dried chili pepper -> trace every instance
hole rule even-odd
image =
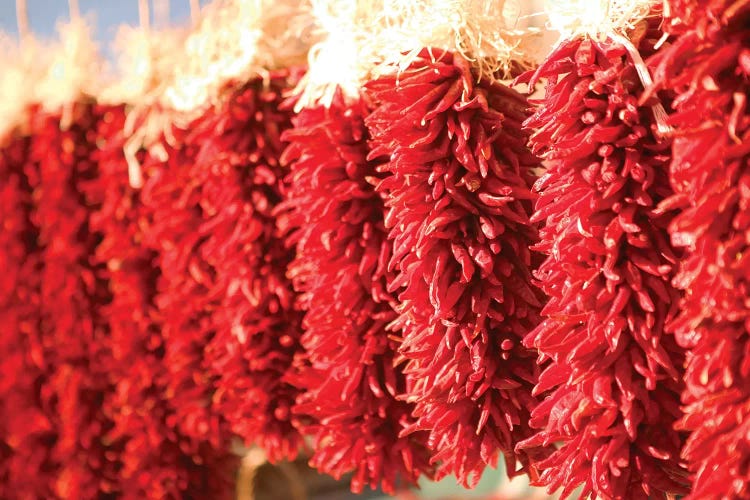
[[[725,34],[735,31],[744,29],[750,7],[748,0],[669,0],[668,4],[669,8],[664,12],[668,17],[667,22],[664,26],[665,31],[673,35],[690,32],[698,34],[705,40],[712,38],[703,38],[709,31],[716,35],[718,26],[729,27],[729,31],[720,30]],[[685,55],[684,51],[680,51]]]
[[[175,145],[166,149],[166,159],[150,155],[144,158],[142,166],[146,178],[140,196],[145,215],[143,244],[156,255],[154,262],[160,272],[157,280],[154,301],[158,315],[164,352],[163,361],[166,368],[166,396],[174,412],[168,426],[188,438],[190,443],[207,442],[218,448],[227,446],[230,438],[227,422],[211,408],[216,376],[210,372],[205,359],[205,347],[214,334],[207,287],[199,281],[202,262],[198,250],[200,237],[196,229],[201,222],[200,194],[189,174],[189,168],[194,162],[197,145],[189,142],[184,131],[176,129],[171,132]],[[194,448],[183,450],[189,453],[198,451]]]
[[[415,405],[413,415],[418,420],[402,432],[427,431],[438,478],[453,472],[463,484],[475,485],[486,465],[495,465],[499,452],[504,452],[509,474],[517,474],[516,458],[526,470],[532,460],[541,457],[542,450],[525,449],[516,455],[514,445],[530,435],[528,417],[537,400],[530,394],[538,374],[533,352],[522,345],[522,338],[538,323],[542,297],[531,285],[532,255],[528,246],[537,241],[537,229],[530,223],[532,171],[539,163],[526,147],[526,134],[520,129],[528,108],[524,97],[512,90],[476,77],[463,57],[438,50],[424,50],[402,74],[378,78],[366,85],[365,94],[374,111],[365,120],[371,139],[370,161],[385,161],[380,168],[385,177],[376,185],[388,208],[385,222],[393,248],[388,270],[395,272],[388,291],[398,292],[398,318],[391,325],[402,334],[400,352],[405,359],[406,391],[404,397]]]
[[[87,183],[96,176],[96,166],[91,157],[93,145],[89,139],[98,118],[96,108],[91,103],[77,102],[67,109],[70,125],[63,129],[61,114],[38,111],[31,115],[30,132],[31,144],[24,170],[32,196],[32,209],[28,218],[38,230],[36,237],[40,262],[37,268],[39,282],[36,318],[27,320],[30,363],[36,372],[34,403],[45,420],[44,436],[37,439],[38,449],[33,451],[39,476],[34,478],[45,496],[69,498],[90,498],[112,490],[118,466],[117,450],[100,438],[114,425],[101,406],[102,397],[113,388],[107,370],[107,326],[99,306],[109,300],[106,280],[99,265],[90,262],[89,258],[97,241],[89,226],[89,208],[82,193]]]
[[[91,154],[98,167],[98,176],[84,190],[88,205],[95,208],[90,215],[90,228],[101,237],[90,260],[105,267],[111,300],[102,305],[102,314],[106,316],[108,325],[108,375],[115,380],[115,388],[104,397],[103,406],[115,423],[103,439],[121,446],[119,458],[121,465],[117,475],[116,492],[121,498],[179,498],[187,494],[202,498],[232,498],[237,460],[227,449],[215,449],[203,442],[192,443],[173,426],[168,425],[175,417],[166,386],[168,372],[164,360],[164,349],[159,315],[154,303],[159,272],[154,251],[142,244],[149,215],[140,200],[140,192],[130,187],[128,180],[128,166],[123,152],[125,115],[124,107],[104,107],[95,128],[97,149]]]
[[[670,284],[680,258],[671,248],[666,229],[671,216],[657,210],[657,204],[672,194],[668,179],[669,141],[659,139],[651,106],[637,104],[643,89],[625,47],[617,41],[577,38],[562,42],[537,70],[524,77],[534,83],[540,78],[547,78],[546,94],[535,113],[523,125],[532,132],[531,149],[545,158],[547,169],[534,188],[539,195],[532,220],[544,223],[537,249],[548,256],[534,275],[549,301],[542,312],[543,321],[524,341],[527,346],[538,349],[541,357],[551,359],[534,391],[547,397],[533,412],[531,425],[540,430],[519,448],[557,443],[557,451],[537,465],[542,471],[540,482],[552,490],[562,489],[563,499],[582,485],[581,497],[645,499],[686,492],[685,472],[680,465],[679,454],[684,437],[671,429],[680,416],[682,354],[673,337],[665,332],[665,325],[675,317],[679,294]],[[638,47],[645,56],[653,52],[656,34],[653,25]]]
[[[219,449],[232,434],[262,446],[272,460],[295,457],[302,440],[293,425],[291,409],[298,390],[287,380],[301,333],[301,314],[295,310],[293,289],[284,274],[292,255],[277,232],[271,212],[281,199],[284,171],[277,162],[282,148],[280,133],[291,126],[289,114],[278,110],[282,92],[298,79],[297,70],[273,72],[266,83],[260,77],[228,92],[227,103],[193,122],[187,129],[172,131],[179,146],[168,151],[168,161],[145,164],[149,176],[141,199],[151,214],[146,242],[157,252],[160,271],[156,303],[163,320],[164,350],[170,378],[168,394],[175,408],[174,426],[187,436],[205,440]]]
[[[0,497],[10,498],[21,490],[32,496],[43,497],[53,495],[50,478],[41,468],[48,460],[49,448],[45,444],[53,434],[50,419],[38,402],[38,383],[43,373],[43,362],[39,337],[40,282],[41,254],[37,239],[38,229],[30,219],[33,207],[32,191],[24,171],[29,158],[31,139],[19,129],[4,138],[0,153],[0,227],[0,268],[3,272],[0,282],[0,322],[4,331],[0,337],[0,353],[4,362],[0,382]]]
[[[297,251],[288,273],[300,295],[305,315],[302,341],[307,361],[298,375],[303,391],[294,410],[309,421],[304,428],[315,437],[314,454],[310,462],[321,471],[338,478],[353,471],[352,490],[359,493],[366,485],[392,494],[397,487],[414,483],[421,475],[430,471],[425,444],[426,432],[400,436],[400,431],[411,422],[411,405],[397,398],[405,389],[404,376],[394,362],[397,348],[385,327],[397,317],[393,308],[395,299],[387,290],[387,283],[394,275],[387,269],[392,250],[384,225],[384,206],[373,185],[382,175],[376,171],[377,164],[367,161],[367,134],[363,119],[367,111],[361,99],[348,104],[338,91],[330,107],[304,108],[293,120],[294,128],[285,132],[283,139],[290,142],[281,160],[291,165],[287,195],[279,213],[279,224],[289,234],[288,241]]]
[[[685,415],[678,428],[692,432],[681,454],[694,475],[690,498],[745,498],[750,496],[750,474],[746,466],[750,453],[748,426],[750,414],[750,336],[750,309],[749,220],[750,196],[750,117],[747,112],[747,99],[750,83],[750,1],[715,0],[708,2],[686,1],[675,2],[667,29],[677,37],[661,53],[655,76],[656,87],[676,92],[674,111],[668,119],[675,130],[670,176],[675,195],[664,203],[665,209],[678,209],[678,214],[669,227],[673,245],[685,248],[686,253],[673,284],[685,292],[679,317],[671,326],[681,346],[688,349],[683,399]]]

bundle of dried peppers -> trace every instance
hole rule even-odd
[[[480,40],[471,37],[488,13],[465,2],[360,3],[337,19],[334,0],[314,2],[319,21],[335,32],[306,69],[269,60],[267,69],[245,48],[219,64],[224,80],[206,83],[202,68],[187,63],[192,79],[161,65],[165,84],[150,91],[197,99],[188,114],[161,113],[165,100],[105,103],[82,93],[60,106],[28,105],[0,135],[0,312],[3,376],[0,382],[0,495],[4,498],[231,497],[236,443],[260,448],[274,462],[309,453],[313,467],[339,478],[351,473],[351,489],[396,492],[425,479],[453,475],[469,487],[503,455],[510,475],[527,473],[537,485],[590,498],[743,498],[749,496],[747,419],[750,390],[747,237],[750,226],[748,79],[750,72],[749,0],[672,0],[663,9],[648,0],[613,0],[588,13],[571,0],[557,14],[586,28],[567,33],[541,63],[515,83],[546,84],[543,98],[533,101],[500,82],[502,69],[516,69],[528,60],[487,61],[518,49],[503,29]],[[149,143],[138,144],[153,112],[169,121]],[[213,59],[225,38],[185,38],[186,55],[215,40]],[[387,51],[356,31],[379,22]],[[329,74],[342,40],[347,44],[341,67],[353,74]],[[415,34],[415,12],[435,23],[434,30]],[[321,74],[329,86],[323,99],[309,98]],[[291,1],[273,12],[283,16],[300,6]],[[350,15],[350,30],[336,24]],[[500,1],[498,19],[509,12]]]
[[[683,291],[679,317],[671,324],[679,342],[686,351],[686,365],[683,416],[677,428],[691,433],[681,453],[694,477],[690,498],[747,498],[750,494],[750,473],[746,466],[750,449],[747,418],[750,413],[750,336],[750,264],[749,260],[750,210],[750,117],[747,112],[750,68],[750,1],[681,1],[670,2],[671,12],[664,29],[672,36],[660,57],[655,72],[655,89],[666,89],[674,93],[674,111],[669,118],[674,134],[669,176],[675,194],[663,203],[664,209],[678,211],[669,226],[672,243],[684,252],[674,284]]]
[[[278,109],[282,90],[294,82],[296,72],[280,71],[266,83],[259,78],[227,91],[230,95],[224,105],[197,118],[184,128],[173,128],[162,142],[168,153],[165,160],[152,156],[143,165],[145,180],[141,197],[148,220],[143,243],[154,251],[160,272],[155,302],[161,318],[160,327],[165,349],[164,362],[168,369],[168,395],[175,412],[175,423],[181,432],[217,448],[225,448],[234,435],[249,444],[261,444],[272,459],[295,458],[300,445],[291,410],[297,391],[288,379],[299,341],[300,315],[295,309],[295,296],[285,275],[292,253],[286,249],[271,213],[281,199],[283,171],[279,165],[281,131],[291,126],[288,114]]]
[[[100,238],[91,260],[106,268],[110,300],[102,306],[102,314],[109,320],[107,373],[116,383],[114,390],[105,395],[102,405],[113,420],[113,425],[106,435],[107,440],[118,447],[119,479],[115,492],[123,498],[177,498],[188,493],[203,497],[229,498],[233,489],[232,471],[237,467],[237,458],[227,450],[214,447],[203,437],[196,439],[179,428],[179,409],[171,392],[170,372],[164,358],[167,352],[163,332],[164,317],[156,306],[157,286],[161,272],[156,252],[144,244],[151,213],[141,200],[143,191],[132,188],[128,176],[128,162],[124,154],[126,106],[109,106],[102,114],[95,130],[98,147],[92,155],[98,169],[98,176],[85,190],[87,202],[93,208],[89,226]],[[147,152],[141,151],[138,158],[145,164],[150,163]]]
[[[398,398],[406,389],[403,371],[398,361],[397,344],[386,329],[395,318],[396,298],[387,289],[393,274],[388,265],[392,252],[385,227],[383,201],[374,188],[382,174],[377,171],[379,163],[367,160],[367,131],[363,122],[368,109],[360,98],[350,102],[339,89],[329,107],[318,105],[301,110],[293,120],[294,128],[283,135],[289,144],[281,160],[291,164],[287,193],[279,214],[279,224],[288,234],[288,242],[297,251],[288,271],[300,296],[300,306],[306,311],[302,341],[305,358],[298,375],[302,392],[294,409],[306,423],[305,430],[316,438],[311,462],[320,470],[337,477],[353,471],[352,490],[361,491],[366,485],[392,493],[430,471],[424,432],[403,436],[402,430],[413,422],[410,404]]]
[[[670,140],[661,136],[651,102],[638,104],[643,89],[632,57],[619,38],[576,37],[562,42],[534,73],[527,75],[533,87],[539,78],[547,79],[545,95],[534,115],[523,124],[532,133],[530,141],[533,151],[542,155],[547,169],[533,189],[540,194],[531,220],[542,221],[541,242],[535,247],[547,256],[535,274],[548,299],[541,324],[524,339],[527,347],[537,349],[542,359],[551,359],[534,391],[548,396],[534,411],[531,425],[540,430],[520,447],[558,443],[555,453],[537,466],[543,470],[541,482],[553,489],[562,488],[564,497],[583,484],[582,495],[609,498],[647,498],[685,492],[686,482],[679,458],[683,437],[672,427],[680,415],[679,400],[682,384],[682,352],[665,328],[675,316],[679,295],[671,284],[680,256],[670,246],[666,231],[671,215],[657,210],[658,204],[672,193],[668,175]],[[641,22],[631,38],[644,58],[653,53],[658,37],[658,18]]]
[[[529,248],[537,239],[536,229],[530,222],[532,171],[539,162],[528,150],[521,126],[527,106],[524,97],[504,86],[476,79],[467,60],[458,54],[425,49],[401,75],[379,77],[366,85],[365,94],[375,108],[365,120],[372,139],[369,158],[381,160],[383,176],[376,189],[384,198],[387,211],[385,222],[394,249],[387,266],[395,272],[388,288],[398,294],[397,319],[391,326],[401,336],[399,351],[406,361],[407,400],[413,402],[416,420],[405,432],[428,431],[432,459],[438,466],[437,477],[454,474],[466,485],[476,484],[484,467],[495,463],[500,451],[504,452],[510,475],[526,469],[541,450],[527,449],[516,455],[515,444],[529,436],[529,414],[538,401],[530,395],[539,373],[532,351],[522,345],[523,336],[537,324],[543,298],[530,284],[534,258]],[[522,469],[515,467],[519,458]]]

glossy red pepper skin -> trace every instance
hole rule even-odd
[[[543,321],[525,340],[527,347],[539,349],[540,356],[551,360],[534,391],[547,397],[533,412],[531,423],[539,432],[520,446],[558,443],[557,450],[538,466],[542,471],[539,483],[568,496],[582,485],[582,496],[612,499],[648,499],[687,492],[687,481],[678,456],[685,437],[671,428],[680,417],[679,398],[682,388],[682,350],[664,328],[676,317],[679,293],[670,283],[680,261],[670,244],[667,229],[671,214],[658,212],[657,204],[672,194],[668,176],[670,142],[657,136],[652,106],[637,103],[643,88],[624,48],[611,40],[574,39],[563,43],[528,79],[547,78],[546,93],[533,116],[523,124],[531,133],[531,149],[544,157],[547,169],[533,189],[539,194],[532,220],[542,222],[541,241],[535,248],[548,257],[534,274],[549,300],[542,312]],[[647,37],[639,46],[645,57],[653,51],[654,37]]]
[[[395,297],[386,290],[393,273],[387,269],[392,250],[384,224],[384,205],[374,186],[383,175],[377,169],[379,163],[366,160],[368,134],[363,122],[368,110],[361,100],[347,101],[339,91],[330,106],[304,109],[293,118],[294,128],[283,135],[289,143],[281,160],[292,168],[287,180],[288,189],[278,218],[297,254],[287,271],[300,295],[300,304],[305,311],[303,344],[306,356],[298,378],[304,390],[294,410],[306,421],[305,429],[315,440],[311,463],[319,470],[337,477],[352,471],[352,490],[359,493],[366,486],[390,493],[416,483],[420,476],[431,472],[424,431],[402,437],[401,431],[414,420],[410,416],[412,405],[398,398],[406,389],[395,341],[386,327],[397,318]]]
[[[526,147],[526,134],[520,129],[528,108],[525,98],[509,88],[477,79],[468,62],[458,55],[438,50],[424,50],[401,75],[381,77],[365,85],[364,95],[373,110],[365,120],[371,139],[370,160],[383,162],[379,169],[384,174],[376,189],[385,199],[386,214],[385,223],[393,248],[388,270],[395,272],[388,289],[398,295],[398,318],[392,324],[393,333],[401,337],[399,351],[405,361],[406,400],[413,403],[416,420],[404,433],[427,431],[438,478],[453,473],[463,484],[475,485],[486,465],[494,465],[500,453],[504,454],[510,475],[531,469],[531,463],[545,452],[530,448],[516,454],[514,446],[529,435],[528,418],[537,401],[530,393],[539,373],[532,351],[521,345],[522,338],[537,325],[543,297],[531,286],[531,269],[535,258],[528,247],[537,241],[537,228],[530,222],[532,171],[539,163]]]

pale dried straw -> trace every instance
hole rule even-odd
[[[319,42],[310,50],[308,74],[298,89],[300,96],[297,107],[301,108],[319,103],[329,104],[336,88],[340,87],[347,96],[356,97],[361,86],[370,79],[385,74],[403,71],[425,47],[455,52],[467,58],[475,68],[478,76],[499,80],[507,77],[512,67],[530,65],[535,57],[530,48],[540,35],[540,31],[525,25],[521,0],[312,0]]]

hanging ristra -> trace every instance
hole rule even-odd
[[[367,161],[367,136],[362,119],[367,110],[359,99],[348,102],[340,92],[328,105],[302,109],[293,120],[294,128],[283,136],[289,143],[282,160],[292,166],[279,223],[289,234],[288,241],[297,251],[288,273],[300,295],[300,304],[305,311],[303,343],[306,361],[299,370],[298,381],[303,390],[295,408],[307,432],[314,436],[314,453],[310,461],[318,470],[338,478],[353,471],[351,488],[360,493],[365,486],[393,494],[399,488],[414,484],[421,475],[430,473],[425,432],[401,437],[400,433],[411,421],[411,405],[397,398],[406,388],[403,373],[397,365],[397,347],[385,327],[396,318],[394,298],[387,290],[388,279],[393,277],[387,268],[392,249],[384,227],[384,206],[372,183],[378,176],[375,163]]]
[[[100,239],[90,260],[106,268],[110,298],[101,308],[108,322],[108,376],[116,382],[116,387],[103,398],[102,407],[114,420],[104,439],[121,447],[116,491],[124,498],[178,498],[188,494],[203,498],[232,498],[234,489],[234,477],[239,461],[228,449],[217,449],[204,439],[194,439],[181,433],[175,423],[179,418],[171,401],[172,397],[167,383],[169,370],[164,358],[164,342],[161,331],[162,318],[155,307],[159,272],[155,252],[144,245],[144,223],[149,215],[140,199],[140,191],[132,188],[128,180],[128,164],[124,152],[126,115],[124,106],[107,106],[96,126],[94,140],[98,147],[92,154],[98,169],[96,181],[87,183],[85,191],[87,204],[91,207],[90,227]]]
[[[88,212],[81,193],[89,179],[95,176],[96,167],[90,157],[94,144],[88,141],[88,133],[98,117],[95,109],[82,95],[85,85],[69,71],[94,72],[98,63],[84,27],[74,23],[61,29],[62,43],[58,46],[50,46],[39,77],[25,84],[29,104],[35,105],[29,112],[28,123],[15,132],[27,135],[25,156],[10,155],[23,162],[12,167],[9,182],[26,192],[21,198],[23,218],[29,224],[18,233],[27,252],[24,256],[16,256],[17,271],[24,273],[23,283],[11,293],[17,321],[8,323],[7,337],[15,337],[24,353],[3,352],[3,358],[14,360],[25,376],[8,375],[4,381],[19,384],[10,388],[13,397],[2,405],[15,413],[2,422],[9,425],[9,435],[4,437],[9,452],[4,461],[11,478],[7,496],[14,497],[21,491],[29,496],[50,497],[92,497],[112,490],[117,468],[118,450],[99,438],[113,423],[97,402],[113,388],[103,364],[106,358],[106,327],[98,306],[107,298],[107,284],[98,266],[90,264],[88,257],[95,240],[88,226]],[[46,90],[56,86],[55,100],[50,100]],[[25,37],[24,42],[36,53],[31,37]]]
[[[82,194],[87,182],[96,175],[96,166],[90,157],[96,145],[86,139],[100,117],[89,103],[73,102],[67,113],[68,129],[61,130],[62,113],[37,112],[33,115],[30,131],[32,138],[30,156],[24,168],[33,192],[34,206],[30,217],[39,230],[37,237],[42,259],[39,317],[39,361],[42,372],[39,402],[50,423],[50,454],[39,469],[55,471],[50,480],[55,497],[91,497],[110,490],[116,473],[118,450],[111,448],[99,437],[112,426],[111,418],[97,402],[114,388],[108,376],[109,368],[106,359],[108,328],[100,306],[108,300],[107,284],[101,266],[88,261],[97,240],[89,227],[89,207],[84,202]]]
[[[42,372],[39,364],[38,310],[40,306],[40,252],[36,241],[37,229],[31,221],[32,193],[23,169],[28,160],[30,139],[17,130],[4,134],[0,148],[0,224],[3,229],[0,233],[0,267],[4,270],[0,283],[0,322],[3,326],[3,333],[0,337],[0,354],[4,360],[0,387],[0,482],[0,497],[10,498],[20,490],[41,497],[51,494],[48,478],[39,472],[39,466],[44,462],[49,449],[43,444],[51,428],[47,417],[39,406],[35,385]]]
[[[685,415],[678,427],[691,433],[682,454],[694,476],[690,498],[745,498],[750,496],[750,474],[746,466],[750,453],[750,376],[748,328],[750,324],[750,238],[750,116],[747,111],[747,98],[750,88],[750,2],[680,0],[669,2],[671,16],[664,26],[675,37],[663,49],[655,72],[656,88],[675,93],[675,109],[668,121],[675,128],[670,175],[675,195],[664,204],[664,209],[678,209],[678,214],[669,228],[673,244],[686,252],[674,284],[684,291],[679,317],[672,327],[681,346],[688,349],[683,399]]]
[[[296,86],[300,71],[293,68],[296,56],[283,57],[287,46],[271,50],[284,36],[274,33],[282,16],[292,19],[302,15],[299,1],[263,2],[222,1],[203,11],[205,18],[186,39],[182,53],[173,60],[174,69],[154,97],[159,106],[168,112],[168,127],[156,131],[162,135],[147,148],[151,154],[142,167],[145,181],[141,198],[149,215],[144,240],[156,253],[160,272],[156,304],[164,320],[161,328],[177,429],[187,435],[221,446],[229,436],[239,436],[246,444],[257,444],[265,450],[272,461],[295,456],[303,441],[294,427],[291,407],[298,392],[289,382],[287,376],[299,348],[300,320],[292,287],[284,273],[293,253],[286,249],[271,214],[282,195],[282,180],[286,172],[277,162],[281,151],[280,134],[290,126],[290,112],[279,110],[283,92]],[[192,98],[189,106],[174,97]]]
[[[34,388],[40,369],[29,354],[29,349],[39,349],[36,332],[39,302],[38,264],[39,256],[35,243],[35,229],[29,220],[30,194],[20,167],[24,164],[28,148],[28,140],[18,138],[4,146],[0,155],[0,180],[2,184],[1,221],[5,229],[2,233],[2,254],[0,260],[6,272],[0,284],[0,318],[3,322],[4,330],[0,347],[4,361],[3,380],[0,386],[0,399],[3,403],[0,412],[0,495],[10,498],[14,491],[36,492],[41,495],[49,493],[48,484],[36,474],[37,488],[28,488],[29,475],[38,470],[38,465],[44,462],[47,449],[41,445],[51,425],[39,407]]]
[[[215,417],[198,418],[190,409],[206,404],[197,394],[199,383],[192,383],[176,402],[173,372],[184,365],[171,360],[164,325],[168,318],[157,306],[158,277],[163,273],[154,248],[147,245],[152,213],[142,199],[141,188],[145,175],[140,162],[162,164],[166,155],[164,133],[171,116],[160,100],[187,33],[183,30],[150,31],[144,21],[141,28],[121,28],[116,45],[122,74],[98,93],[103,115],[96,125],[94,139],[98,146],[93,155],[98,166],[98,177],[87,184],[85,193],[91,212],[91,227],[99,241],[90,259],[101,266],[109,282],[110,299],[102,306],[109,323],[109,373],[117,386],[105,396],[102,406],[114,421],[106,433],[107,441],[121,448],[116,490],[124,497],[162,498],[192,494],[214,498],[230,498],[239,461],[231,450],[231,434],[226,424],[222,428]],[[204,371],[186,368],[186,376],[202,380]]]
[[[0,354],[4,360],[0,393],[0,496],[10,498],[22,490],[30,496],[47,497],[54,495],[54,481],[41,467],[49,462],[50,446],[47,440],[56,434],[48,415],[40,405],[38,383],[45,377],[40,339],[41,278],[42,258],[37,238],[39,229],[31,219],[33,206],[32,191],[25,169],[29,161],[31,142],[29,131],[33,104],[37,102],[35,89],[50,67],[53,54],[52,46],[27,35],[19,22],[20,43],[4,33],[0,34],[0,49],[3,71],[0,79],[0,150],[0,223],[3,229],[0,244],[0,267],[4,270],[0,285],[0,322],[3,326]]]
[[[205,261],[214,271],[214,292],[219,294],[221,302],[214,316],[218,331],[207,347],[209,367],[217,376],[216,408],[230,423],[234,432],[248,444],[258,444],[273,462],[295,458],[303,443],[291,410],[299,391],[291,379],[295,360],[300,350],[301,314],[296,307],[296,295],[286,272],[293,255],[276,226],[273,211],[282,200],[284,189],[283,180],[288,171],[278,163],[282,150],[281,134],[292,127],[289,110],[280,110],[283,94],[295,86],[299,79],[300,70],[270,70],[264,78],[254,78],[237,89],[214,119],[204,121],[203,134],[194,137],[203,144],[198,151],[192,177],[202,184],[201,205],[204,213],[198,231],[205,239],[202,250]]]
[[[384,162],[380,169],[386,174],[377,187],[387,206],[386,224],[393,247],[389,268],[396,272],[388,290],[399,293],[398,318],[390,327],[402,336],[400,351],[406,360],[407,400],[414,403],[417,422],[403,432],[428,431],[433,460],[438,466],[438,477],[454,473],[465,485],[474,486],[486,466],[495,466],[499,452],[504,453],[509,474],[517,474],[516,458],[527,473],[542,451],[527,449],[516,455],[514,445],[530,435],[528,419],[537,402],[530,394],[538,376],[534,353],[521,345],[522,337],[537,325],[542,298],[532,287],[530,271],[536,258],[527,249],[537,241],[536,227],[530,222],[532,171],[539,164],[526,147],[521,125],[527,106],[525,98],[500,84],[477,79],[464,56],[435,49],[426,50],[400,75],[381,77],[367,84],[367,96],[376,106],[365,122],[372,137],[370,159]]]
[[[532,171],[539,163],[527,150],[521,126],[527,105],[523,97],[495,81],[524,59],[518,48],[525,35],[511,31],[513,4],[502,2],[422,2],[388,1],[358,3],[351,30],[354,34],[354,52],[344,59],[344,67],[354,69],[351,88],[365,84],[364,98],[371,111],[365,119],[371,150],[366,161],[379,170],[372,180],[385,204],[385,225],[391,245],[387,270],[389,292],[397,298],[396,317],[389,327],[399,341],[399,368],[405,375],[405,391],[399,396],[412,405],[413,420],[401,431],[403,436],[428,434],[427,443],[438,478],[453,473],[465,484],[474,485],[487,465],[496,466],[499,451],[505,453],[510,475],[518,473],[514,445],[529,435],[527,422],[535,401],[530,392],[537,375],[533,353],[521,346],[521,339],[536,323],[542,298],[531,288],[529,245],[536,241],[536,229],[529,223]],[[519,456],[526,469],[537,453],[528,451]]]
[[[387,283],[394,277],[386,268],[392,252],[384,225],[384,205],[373,184],[380,178],[376,162],[366,161],[368,135],[363,121],[368,111],[360,96],[356,70],[358,42],[350,28],[358,16],[357,4],[325,1],[314,1],[313,10],[323,38],[311,49],[310,66],[299,89],[300,95],[294,102],[300,110],[293,120],[294,128],[283,135],[288,144],[281,161],[291,167],[285,199],[278,212],[278,224],[288,235],[287,242],[297,253],[287,271],[300,295],[300,305],[305,312],[303,337],[304,357],[297,378],[303,391],[295,407],[305,431],[314,437],[312,463],[318,470],[338,478],[352,472],[351,490],[360,493],[365,486],[391,493],[415,483],[421,475],[431,471],[424,432],[401,437],[400,432],[414,420],[410,417],[412,405],[397,398],[406,390],[404,376],[397,362],[397,346],[385,327],[396,318],[394,296],[387,292]]]
[[[550,359],[534,391],[546,399],[534,410],[531,425],[540,430],[518,448],[558,443],[556,451],[538,466],[542,471],[539,483],[568,497],[581,484],[583,496],[611,499],[662,497],[686,491],[687,482],[679,458],[683,437],[671,428],[680,415],[679,406],[683,356],[673,337],[665,332],[665,326],[675,315],[679,295],[671,284],[680,256],[671,250],[666,229],[671,217],[657,210],[657,204],[671,194],[668,177],[669,141],[658,135],[665,127],[661,104],[654,99],[638,104],[649,69],[641,58],[652,54],[660,36],[658,11],[649,11],[652,2],[556,2],[551,19],[561,27],[562,39],[538,69],[525,77],[533,88],[540,78],[547,79],[545,96],[524,127],[532,133],[530,143],[534,152],[542,154],[547,170],[534,187],[539,196],[532,219],[544,223],[538,248],[548,257],[534,274],[549,300],[542,312],[543,321],[524,341],[528,347],[538,349],[542,359]],[[580,19],[583,12],[598,13],[598,17]]]
[[[124,181],[131,189],[127,189],[110,177],[112,184],[108,189],[113,198],[120,192],[126,205],[132,198],[131,217],[137,212],[137,250],[149,257],[149,266],[157,272],[153,290],[116,290],[111,308],[137,294],[144,294],[150,301],[140,306],[140,313],[145,315],[138,326],[148,331],[137,329],[131,345],[118,343],[129,339],[120,338],[118,326],[113,333],[114,355],[119,359],[122,351],[134,349],[158,362],[160,367],[150,367],[160,375],[150,389],[147,380],[129,376],[120,383],[120,392],[110,397],[107,403],[118,417],[117,424],[109,435],[120,442],[139,442],[138,427],[162,426],[168,442],[174,442],[183,454],[182,463],[199,462],[202,448],[229,451],[232,436],[225,419],[213,412],[210,404],[213,391],[202,358],[206,339],[193,332],[200,327],[189,322],[191,302],[180,295],[183,291],[173,292],[169,283],[173,273],[179,275],[185,269],[166,259],[158,242],[162,230],[160,218],[166,210],[154,207],[153,196],[148,189],[141,191],[145,183],[158,179],[164,185],[178,177],[186,187],[190,181],[179,176],[184,168],[193,161],[192,154],[181,151],[181,137],[171,131],[172,112],[162,104],[164,91],[170,83],[176,62],[182,54],[187,31],[178,29],[152,31],[148,25],[149,12],[143,10],[140,28],[122,26],[114,43],[120,73],[115,81],[100,92],[98,100],[116,106],[125,106],[126,115],[120,137],[114,136],[101,154],[104,168],[116,168],[117,151],[110,151],[122,139],[122,154],[127,164]],[[123,475],[154,473],[152,496],[163,485],[158,468],[161,458],[155,453],[143,453],[134,448],[133,454],[126,454]],[[154,412],[161,420],[151,423],[127,417],[128,405],[142,406],[144,398],[152,404],[159,403]],[[181,234],[195,230],[196,221],[174,215],[171,232]],[[185,302],[186,313],[178,314],[165,306],[164,296],[171,297]],[[103,238],[127,238],[127,233],[118,235],[116,230],[128,228],[124,220],[122,226],[115,224],[108,229],[102,228]],[[182,479],[174,487],[179,493],[189,486]],[[188,325],[181,330],[174,327],[184,317]],[[175,236],[164,236],[163,244],[173,243]],[[191,335],[198,335],[197,341],[190,343]],[[151,449],[163,451],[155,442]],[[149,331],[155,332],[158,337],[149,338]],[[97,251],[107,253],[105,245]],[[135,271],[126,277],[135,278]],[[116,272],[112,279],[121,279]],[[127,246],[115,250],[124,252]],[[115,260],[111,265],[121,264]]]
[[[36,80],[43,75],[46,64],[45,59],[37,59],[37,65],[31,64],[35,55],[44,56],[49,53],[45,50],[35,50],[40,46],[32,39],[25,39],[22,51],[17,41],[0,33],[0,55],[3,71],[0,77],[0,93],[5,97],[0,102],[0,228],[0,267],[4,270],[0,283],[0,322],[3,326],[3,333],[0,337],[0,354],[4,360],[0,386],[0,497],[9,498],[19,490],[41,497],[51,494],[47,478],[39,475],[39,465],[45,461],[49,447],[42,445],[50,427],[46,416],[39,406],[35,384],[40,374],[38,333],[39,283],[40,254],[36,239],[37,229],[31,221],[32,193],[23,170],[28,160],[30,141],[28,135],[29,105],[34,93],[24,91],[35,87]]]

